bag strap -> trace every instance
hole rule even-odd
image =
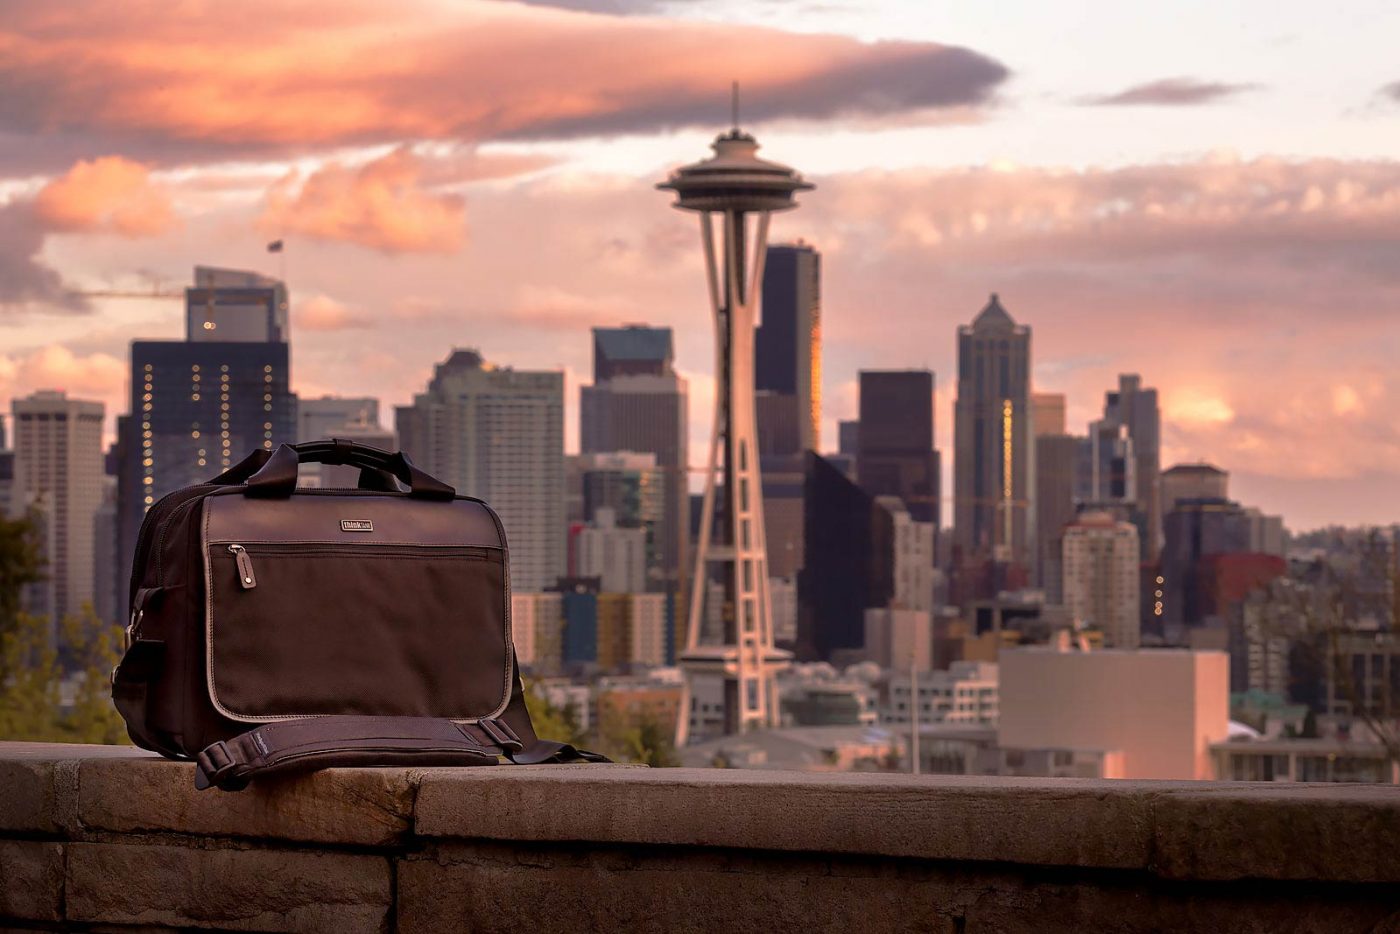
[[[500,717],[467,723],[433,718],[328,715],[266,724],[229,739],[211,744],[196,757],[195,787],[241,790],[255,777],[273,772],[341,766],[418,765],[474,766],[499,764],[501,756],[514,765],[610,762],[609,758],[561,742],[538,739],[525,704],[523,683],[513,651],[514,682],[508,704]]]
[[[433,765],[476,766],[497,765],[500,756],[520,751],[525,747],[515,733],[496,719],[466,723],[434,718],[353,716],[334,715],[270,723],[207,746],[196,758],[195,786],[200,790],[214,786],[225,790],[240,790],[255,778],[275,772],[339,766],[374,765]]]

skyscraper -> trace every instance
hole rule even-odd
[[[1140,646],[1139,598],[1140,594],[1138,532],[1135,526],[1102,512],[1086,512],[1064,529],[1062,543],[1063,567],[1063,602],[1073,619],[1098,628],[1103,632],[1105,647],[1131,649]]]
[[[674,353],[671,328],[656,328],[641,324],[629,324],[621,327],[593,327],[593,378],[595,383],[603,383],[618,377],[641,375],[662,375],[673,373]]]
[[[43,390],[12,402],[13,438],[15,459],[12,498],[17,513],[32,504],[45,512],[45,571],[46,607],[53,615],[54,626],[64,615],[77,613],[84,602],[94,599],[94,520],[103,498],[103,465],[101,440],[104,409],[102,403],[71,399],[62,391]]]
[[[688,463],[687,384],[675,371],[671,329],[629,325],[618,328],[594,328],[594,384],[580,388],[580,447],[583,454],[626,452],[648,453],[654,456],[654,467],[661,472],[664,488],[662,521],[654,536],[659,558],[658,575],[651,585],[654,590],[677,590],[688,573],[688,492],[685,473]]]
[[[1133,519],[1142,534],[1142,560],[1149,563],[1156,560],[1161,546],[1163,509],[1160,482],[1160,458],[1161,442],[1160,413],[1157,389],[1143,387],[1141,377],[1136,374],[1120,374],[1118,390],[1106,392],[1103,420],[1123,426],[1131,442],[1133,459],[1132,498],[1135,505]]]
[[[934,447],[935,375],[927,370],[903,371],[861,371],[859,375],[860,409],[856,473],[862,488],[873,495],[892,495],[902,499],[915,521],[934,523],[935,529],[940,521],[940,466],[938,453]]]
[[[768,247],[762,283],[761,321],[755,332],[754,345],[758,439],[760,455],[795,455],[819,448],[821,396],[820,254],[811,246],[800,242]]]
[[[1178,502],[1195,499],[1228,499],[1228,472],[1204,462],[1191,464],[1177,464],[1163,472],[1161,478],[1162,506],[1164,516],[1177,508]]]
[[[379,400],[368,397],[323,396],[317,399],[298,399],[297,404],[297,438],[298,442],[335,438],[351,440],[389,451],[397,449],[397,440],[393,432],[382,427],[379,422]],[[359,478],[359,469],[349,465],[304,464],[299,475],[299,482],[302,486],[332,488],[357,486]]]
[[[455,487],[459,493],[483,498],[500,514],[509,541],[512,586],[522,591],[543,591],[566,572],[563,446],[563,372],[553,371],[523,371],[488,364],[475,349],[458,349],[437,366],[425,392],[416,395],[412,405],[396,407],[396,425],[401,447],[421,468]]]
[[[865,613],[868,608],[887,606],[895,593],[895,517],[868,492],[848,479],[841,470],[811,451],[806,456],[804,543],[805,562],[798,576],[797,654],[801,660],[830,660],[834,651],[861,648],[865,638]]]
[[[129,569],[141,521],[150,505],[168,493],[214,476],[256,448],[271,449],[280,443],[295,441],[295,399],[290,390],[290,361],[284,286],[256,274],[196,267],[196,286],[186,290],[187,333],[185,341],[133,341],[131,349],[131,398],[129,414],[118,419],[118,505],[119,551],[125,569]]]
[[[1036,437],[1036,498],[1037,584],[1045,591],[1047,602],[1058,605],[1063,602],[1061,552],[1061,538],[1065,526],[1074,520],[1077,511],[1075,493],[1076,473],[1084,438],[1065,434],[1052,434]]]
[[[590,525],[579,531],[575,542],[576,554],[574,571],[575,576],[600,578],[602,591],[610,593],[643,593],[646,585],[646,529],[619,526],[614,509],[603,507],[597,510]]]
[[[203,342],[286,342],[289,338],[289,310],[286,286],[281,281],[252,272],[211,267],[196,266],[194,272],[195,286],[186,290],[187,340]]]
[[[1064,393],[1032,392],[1032,413],[1033,431],[1037,438],[1050,435],[1062,435],[1066,433],[1066,397]]]
[[[1034,564],[1035,518],[1032,503],[1035,489],[1034,439],[1030,404],[1031,328],[1016,324],[994,293],[970,326],[959,327],[959,383],[955,408],[954,555],[960,599],[989,595],[1027,580]]]
[[[341,437],[336,433],[348,425],[375,425],[380,421],[379,400],[369,397],[345,397],[328,395],[315,399],[300,398],[297,405],[297,441],[309,441]]]
[[[1168,638],[1174,640],[1180,635],[1182,626],[1193,626],[1204,622],[1211,609],[1209,559],[1216,556],[1247,553],[1250,546],[1250,520],[1239,504],[1222,497],[1179,498],[1164,518],[1165,541],[1160,561],[1159,576],[1163,592],[1161,613],[1154,613],[1154,623],[1160,622]]]

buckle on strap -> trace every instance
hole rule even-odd
[[[195,761],[196,769],[195,780],[196,788],[200,790],[217,785],[235,765],[234,761],[225,742],[221,740],[212,744],[199,753]]]
[[[523,749],[523,743],[516,733],[505,723],[494,719],[481,719],[477,724],[496,744],[506,751],[517,752]]]

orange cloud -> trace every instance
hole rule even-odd
[[[861,42],[847,37],[796,34],[751,26],[584,14],[501,2],[445,3],[417,0],[391,4],[313,0],[292,10],[277,0],[247,0],[238,4],[74,1],[59,9],[43,4],[7,3],[0,33],[0,87],[8,88],[4,118],[14,132],[140,141],[167,158],[182,140],[184,157],[207,159],[232,150],[300,149],[408,139],[476,140],[603,133],[716,123],[723,119],[729,80],[743,83],[746,115],[755,120],[912,114],[984,103],[1009,73],[1002,65],[973,51],[925,42]]]
[[[63,175],[50,181],[37,193],[32,206],[35,219],[47,229],[60,232],[109,232],[131,237],[153,236],[171,229],[176,222],[169,197],[151,184],[147,167],[119,156],[107,156],[88,161],[79,161]]]
[[[302,181],[291,175],[271,188],[266,208],[258,224],[268,234],[298,234],[316,239],[353,243],[389,253],[453,253],[461,246],[465,235],[465,202],[459,195],[436,193],[422,187],[423,162],[406,148],[400,148],[381,158],[354,168],[331,162]]]

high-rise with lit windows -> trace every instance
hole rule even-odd
[[[295,439],[296,404],[290,389],[290,350],[286,335],[285,290],[280,283],[249,273],[197,268],[196,287],[187,290],[187,341],[134,341],[131,346],[130,411],[119,421],[118,528],[120,558],[128,568],[145,510],[165,494],[215,476],[257,448],[269,449]],[[224,334],[238,337],[234,341],[211,336]]]

